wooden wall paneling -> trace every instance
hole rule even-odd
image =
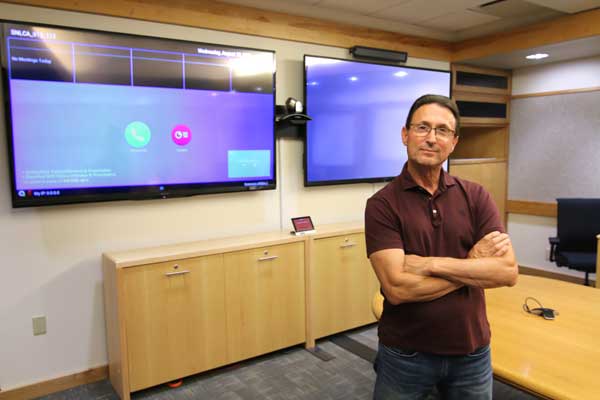
[[[482,57],[551,44],[600,35],[600,8],[588,11],[556,18],[551,20],[529,25],[506,32],[502,32],[483,37],[465,40],[455,44],[453,47],[452,62],[459,62]]]
[[[451,96],[457,101],[483,102],[492,103],[507,103],[510,99],[510,94],[503,95],[483,93],[478,93],[458,91]]]
[[[166,2],[159,0],[117,0],[95,1],[61,0],[8,0],[4,2],[10,3],[90,13],[217,30],[301,42],[347,48],[357,45],[408,52],[409,56],[436,60],[449,61],[451,57],[450,43],[439,40],[431,39],[311,18],[206,0],[179,0],[175,2]]]
[[[508,124],[510,120],[510,94],[503,95],[484,93],[478,93],[457,91],[452,93],[452,98],[456,101],[481,102],[484,103],[495,103],[506,104],[506,118],[486,117],[461,117],[461,124],[465,126],[481,127],[490,126],[504,126]]]
[[[578,277],[545,270],[522,265],[519,265],[519,274],[525,275],[536,276],[552,279],[568,282],[576,284],[584,285],[585,279]],[[597,280],[590,279],[590,285],[594,285]],[[564,267],[565,269],[568,267]]]
[[[511,213],[529,215],[543,216],[548,217],[557,217],[557,204],[555,203],[538,202],[534,201],[512,200],[507,200],[507,212]]]
[[[511,96],[511,100],[513,99],[517,99],[533,97],[540,97],[558,95],[567,94],[582,93],[587,92],[600,91],[600,86],[596,87],[582,88],[572,89],[553,91],[533,93],[528,93],[517,95]]]
[[[5,391],[0,391],[0,400],[16,400],[33,399],[72,388],[78,386],[100,381],[106,379],[108,375],[108,366],[104,365],[86,370],[86,371],[76,373],[22,387]],[[129,394],[127,393],[127,399],[129,399]]]
[[[2,0],[9,3],[106,15],[218,30],[280,39],[348,48],[354,45],[360,45],[408,52],[411,57],[416,57],[455,62],[576,39],[600,35],[600,9],[574,14],[500,33],[454,43],[322,20],[314,18],[304,17],[205,0],[181,0],[167,4],[159,0],[107,0],[102,2],[70,0]]]
[[[512,87],[512,74],[510,71],[499,69],[483,68],[466,65],[452,64],[451,66],[452,80],[452,93],[459,92],[465,92],[484,93],[500,95],[509,95]],[[457,84],[456,74],[460,71],[469,72],[486,75],[502,76],[507,78],[507,88],[503,89],[473,86],[463,85]]]
[[[506,207],[506,161],[498,161],[492,160],[491,161],[464,163],[457,161],[451,161],[450,168],[451,173],[461,178],[479,183],[489,192],[496,204],[501,217],[504,219]]]
[[[492,127],[468,127],[461,128],[459,141],[452,155],[452,159],[481,158],[493,158],[506,159],[508,152],[506,138],[508,135],[508,126]]]
[[[490,118],[468,117],[461,117],[461,126],[466,127],[497,127],[505,126],[509,123],[505,118]]]

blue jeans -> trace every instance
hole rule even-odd
[[[442,399],[455,400],[491,400],[493,379],[489,346],[481,348],[470,354],[463,356],[444,356],[403,350],[385,346],[380,343],[374,367],[377,373],[374,392],[374,400],[409,400],[426,399],[436,387]]]

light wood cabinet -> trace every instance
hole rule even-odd
[[[311,321],[312,334],[315,339],[375,322],[371,309],[371,302],[373,295],[379,288],[379,284],[366,255],[364,233],[359,233],[322,238],[315,238],[312,247],[312,257],[310,265]]]
[[[104,294],[110,381],[122,400],[129,400],[132,392],[301,343],[313,348],[314,339],[374,322],[370,307],[373,294],[379,287],[366,255],[362,224],[351,223],[320,227],[318,235],[295,237],[286,232],[276,232],[103,254]]]
[[[128,350],[130,390],[134,391],[227,364],[226,349],[227,327],[225,321],[225,287],[223,265],[223,254],[129,268],[123,271],[125,327],[128,341]]]
[[[462,65],[452,65],[453,85],[452,97],[456,100],[460,110],[462,126],[459,141],[452,155],[450,163],[450,173],[457,176],[480,184],[489,191],[498,208],[501,217],[506,224],[506,213],[508,154],[510,110],[511,76],[510,71],[486,69]]]
[[[224,254],[225,273],[229,363],[237,361],[305,342],[304,242],[260,248]]]
[[[305,238],[292,237],[287,233],[274,232],[247,236],[103,254],[105,306],[110,381],[122,400],[129,400],[131,392],[178,379],[306,341],[305,296]]]
[[[507,168],[506,161],[493,159],[487,159],[483,160],[459,160],[451,162],[450,170],[452,174],[467,180],[479,183],[488,191],[495,202],[501,217],[505,216],[506,206],[506,197],[507,179],[506,172]]]

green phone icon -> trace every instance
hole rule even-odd
[[[141,148],[146,146],[149,142],[151,138],[151,133],[149,127],[145,123],[138,121],[134,121],[127,125],[125,132],[125,138],[129,145],[136,148]]]

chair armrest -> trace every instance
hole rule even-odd
[[[598,241],[596,254],[596,272],[595,287],[600,289],[600,234],[596,235]]]
[[[553,262],[556,261],[556,251],[557,247],[560,242],[560,238],[558,237],[549,237],[549,242],[551,245],[549,257],[549,261]]]

